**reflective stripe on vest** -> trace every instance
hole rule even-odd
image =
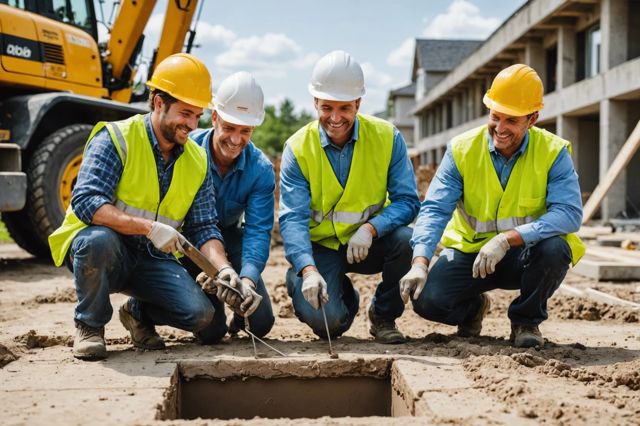
[[[356,225],[361,225],[367,222],[368,219],[376,214],[384,207],[385,201],[382,201],[378,203],[367,207],[362,213],[358,213],[342,211],[337,212],[332,210],[326,215],[324,217],[322,212],[317,210],[312,211],[312,220],[319,223],[325,220],[329,220],[333,222],[338,222]]]
[[[492,221],[481,221],[474,217],[468,214],[464,207],[464,202],[460,199],[457,203],[457,210],[469,225],[476,233],[499,232],[507,231],[516,227],[517,226],[533,222],[536,218],[532,216],[518,217],[514,217],[499,219]]]
[[[506,186],[503,189],[493,164],[488,146],[488,133],[487,126],[482,126],[464,133],[453,139],[451,147],[452,156],[464,183],[462,199],[458,201],[455,211],[445,230],[441,241],[444,246],[454,248],[466,253],[478,252],[485,243],[499,232],[503,232],[534,221],[546,212],[546,196],[548,172],[559,154],[565,147],[570,151],[570,143],[545,130],[533,127],[529,131],[529,140],[526,150],[517,158]],[[585,251],[585,246],[575,234],[559,235],[566,240],[572,250],[572,263],[575,265]]]
[[[184,221],[179,221],[170,219],[155,212],[139,208],[134,207],[127,204],[120,200],[116,200],[114,206],[126,213],[131,215],[148,219],[154,221],[160,222],[168,225],[176,229],[180,228],[183,222]]]
[[[190,139],[185,143],[183,151],[174,163],[171,182],[165,196],[160,201],[160,186],[153,148],[146,128],[144,116],[137,115],[125,120],[112,123],[99,122],[94,128],[89,137],[89,142],[103,127],[107,130],[123,164],[123,170],[115,191],[115,206],[129,214],[164,223],[175,228],[179,228],[190,208],[194,198],[205,179],[208,168],[207,159],[205,150]],[[63,224],[49,236],[49,243],[54,261],[57,266],[61,265],[72,242],[78,232],[87,226],[74,214],[71,205],[67,210]]]
[[[361,225],[382,211],[387,203],[387,179],[394,139],[394,128],[392,124],[374,117],[358,114],[358,136],[353,146],[353,155],[348,179],[344,187],[339,183],[320,140],[319,123],[315,121],[298,130],[287,142],[309,186],[311,196],[309,230],[311,241],[332,249],[336,249],[345,244]]]

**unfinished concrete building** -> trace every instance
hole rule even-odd
[[[525,63],[537,70],[545,85],[545,108],[541,111],[539,125],[573,142],[572,156],[578,172],[583,193],[586,198],[595,188],[640,118],[640,0],[530,0],[501,25],[494,33],[438,82],[430,87],[427,81],[417,81],[415,116],[415,143],[422,164],[439,164],[450,138],[464,131],[486,123],[487,111],[481,100],[498,71],[515,63]],[[606,221],[624,223],[640,216],[640,154],[636,154],[625,171],[609,191],[601,209],[601,218]]]

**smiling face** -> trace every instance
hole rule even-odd
[[[505,157],[509,158],[518,150],[522,143],[526,132],[530,128],[535,124],[538,118],[538,113],[536,112],[526,116],[515,117],[492,110],[489,115],[488,128],[489,133],[492,138],[495,147],[498,152]]]
[[[196,128],[199,120],[203,112],[202,108],[191,105],[179,100],[171,103],[165,103],[160,96],[156,96],[154,100],[154,108],[153,115],[155,116],[160,138],[164,140],[160,142],[183,145],[187,142],[189,133]]]
[[[360,104],[360,99],[346,102],[340,101],[333,101],[314,98],[314,106],[318,114],[319,123],[327,133],[332,142],[338,145],[344,145],[351,137],[355,120]]]
[[[254,128],[253,126],[238,125],[224,120],[218,115],[216,111],[212,111],[212,120],[214,124],[213,142],[213,147],[214,159],[217,165],[228,166],[232,164],[249,142]]]

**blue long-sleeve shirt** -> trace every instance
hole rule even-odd
[[[76,185],[73,190],[71,204],[73,211],[80,220],[87,224],[91,224],[95,213],[103,204],[112,204],[115,199],[115,191],[121,177],[124,167],[110,136],[106,129],[102,129],[90,140],[85,150]],[[208,174],[197,193],[183,223],[182,232],[189,241],[197,247],[201,247],[206,242],[212,239],[223,240],[217,225],[217,219],[215,207],[215,193],[212,178]],[[184,148],[178,145],[172,151],[170,159],[165,163],[150,121],[150,114],[144,116],[146,130],[150,140],[156,162],[158,177],[160,186],[161,200],[166,195],[171,181],[175,162],[183,152]],[[145,236],[134,235],[125,237],[135,245],[139,247],[147,246],[161,256],[165,255],[154,248]]]
[[[575,232],[579,229],[582,218],[582,204],[578,177],[567,149],[564,147],[548,171],[546,203],[547,212],[531,223],[520,225],[514,229],[519,232],[527,247],[539,241],[553,236]],[[421,207],[411,241],[414,257],[421,256],[431,259],[444,230],[454,211],[458,200],[462,198],[464,182],[454,161],[449,145],[429,188]],[[504,190],[514,166],[521,155],[526,151],[529,141],[529,132],[527,132],[521,146],[509,160],[504,157],[495,149],[491,136],[489,136],[488,147],[493,165]]]
[[[311,215],[311,197],[309,184],[302,173],[295,157],[289,146],[285,146],[281,161],[279,225],[285,248],[285,256],[297,272],[309,265],[315,266],[309,232],[309,222]],[[379,237],[384,236],[398,227],[412,222],[419,210],[419,201],[412,164],[409,159],[404,139],[398,130],[394,128],[394,139],[389,169],[380,173],[387,173],[389,204],[380,214],[367,221],[375,227]],[[344,187],[349,177],[355,143],[367,143],[367,140],[358,140],[359,123],[356,117],[352,138],[342,148],[332,143],[322,126],[319,126],[320,142],[339,182]]]
[[[221,177],[218,168],[213,160],[211,142],[213,134],[213,129],[198,129],[191,133],[191,138],[206,149],[208,158],[209,169],[217,195],[216,204],[220,226],[224,234],[225,228],[237,226],[244,213],[244,229],[242,249],[242,267],[240,273],[240,277],[246,277],[257,283],[269,257],[270,242],[274,216],[274,203],[275,175],[272,163],[252,142],[248,143],[225,176]]]

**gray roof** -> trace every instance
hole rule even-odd
[[[417,83],[413,82],[409,84],[399,88],[391,90],[389,93],[390,98],[391,97],[398,96],[409,96],[413,97],[415,94],[416,84]]]
[[[449,71],[459,64],[482,44],[483,40],[454,40],[432,39],[416,39],[416,42],[412,75],[412,80],[415,80],[417,69],[422,68],[427,71]]]

